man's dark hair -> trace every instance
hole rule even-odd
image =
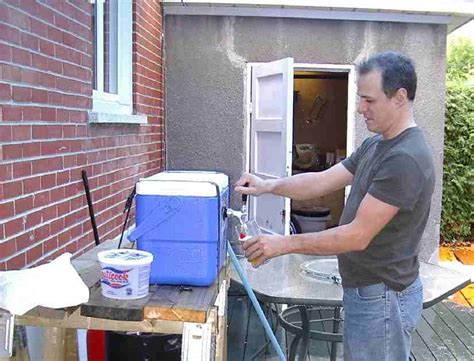
[[[407,90],[407,96],[410,101],[414,101],[417,85],[417,77],[413,61],[406,56],[396,52],[390,51],[377,54],[370,57],[358,65],[358,71],[360,75],[366,74],[372,71],[380,71],[382,79],[382,88],[385,94],[390,98],[395,94],[398,89],[403,88]]]

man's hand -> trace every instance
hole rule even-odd
[[[251,195],[258,196],[264,193],[268,193],[270,190],[268,184],[268,182],[255,175],[248,173],[243,173],[240,179],[236,182],[234,190],[241,194],[247,194]],[[247,184],[248,182],[248,186],[244,186]]]
[[[245,255],[255,268],[263,263],[267,260],[287,253],[286,250],[286,246],[287,240],[285,236],[280,235],[276,235],[260,234],[244,242],[242,247],[245,251]]]
[[[247,194],[257,196],[266,193],[287,197],[296,200],[307,200],[326,195],[351,184],[353,176],[340,162],[329,169],[321,172],[308,172],[295,175],[289,177],[264,179],[252,174],[244,173],[236,183],[235,191],[241,194]],[[248,183],[248,187],[244,186]]]

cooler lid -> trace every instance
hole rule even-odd
[[[199,171],[164,171],[149,177],[140,179],[137,185],[137,194],[146,195],[161,195],[184,196],[197,196],[208,197],[217,195],[217,190],[215,185],[217,184],[221,193],[228,185],[228,177],[223,173]]]

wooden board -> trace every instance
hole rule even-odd
[[[162,320],[205,323],[207,319],[209,310],[213,304],[218,292],[217,284],[222,280],[225,275],[226,266],[222,269],[217,280],[210,287],[189,287],[154,285],[150,286],[149,294],[146,298],[134,300],[115,300],[102,296],[99,283],[100,265],[96,255],[101,251],[115,248],[118,242],[106,241],[73,261],[74,266],[87,286],[90,287],[90,297],[88,302],[82,305],[80,312],[81,316],[123,321]]]
[[[150,286],[150,292],[148,297],[142,299],[132,300],[116,300],[104,297],[101,293],[100,286],[93,286],[91,289],[91,295],[89,301],[81,306],[81,316],[127,321],[153,320],[154,319],[174,321],[205,323],[207,321],[208,313],[217,295],[217,280],[211,287],[191,287],[181,288],[178,286]]]
[[[412,341],[411,356],[417,361],[431,361],[435,360],[435,359],[431,352],[422,339],[418,333],[419,332],[414,332],[412,335]]]
[[[104,297],[101,293],[100,283],[91,287],[89,301],[86,303],[81,305],[80,312],[82,316],[125,321],[141,321],[144,319],[143,309],[149,300],[149,296],[143,299],[131,300],[117,300]]]
[[[457,261],[456,256],[455,256],[453,251],[452,248],[443,246],[442,245],[439,249],[439,260],[442,261]]]
[[[470,284],[470,285],[464,288],[460,291],[459,292],[463,297],[465,301],[464,306],[474,307],[474,284]]]
[[[454,356],[446,345],[437,333],[436,330],[431,327],[423,316],[417,327],[417,331],[427,346],[431,351],[433,355],[434,355],[442,360],[456,360]]]
[[[450,309],[453,304],[448,302],[441,302],[433,307],[433,309],[450,327],[456,334],[463,344],[468,348],[470,352],[474,354],[474,346],[473,329],[466,326],[465,322],[469,322],[469,316],[466,312],[460,313],[456,316]],[[472,311],[472,309],[468,309],[463,307],[463,310],[467,310]],[[472,323],[472,317],[470,321]]]
[[[424,319],[429,323],[431,327],[436,333],[443,341],[447,348],[455,355],[457,359],[465,360],[469,360],[472,356],[471,352],[467,348],[454,332],[449,324],[444,320],[432,309],[425,309],[423,314]]]
[[[85,317],[80,315],[80,310],[78,309],[71,314],[59,318],[51,317],[48,318],[40,316],[35,316],[28,314],[16,318],[16,324],[23,325],[29,325],[43,327],[53,327],[83,329],[108,330],[113,331],[148,332],[169,333],[178,334],[182,332],[182,322],[158,320],[130,321],[109,320],[101,318]]]
[[[42,307],[37,307],[16,320],[17,324],[54,327],[115,330],[150,332],[180,333],[182,329],[182,322],[191,322],[206,323],[218,292],[218,286],[226,276],[228,263],[221,271],[214,284],[208,287],[195,287],[163,286],[151,285],[149,294],[146,298],[135,300],[115,300],[101,296],[100,281],[99,283],[100,267],[96,254],[101,251],[116,248],[116,242],[106,241],[83,255],[72,261],[72,263],[85,283],[90,288],[90,297],[88,302],[79,306],[56,310]]]
[[[457,292],[449,298],[450,300],[451,301],[457,304],[467,307],[471,307],[470,303],[468,301],[464,295],[463,292],[464,288],[463,290]]]
[[[212,286],[206,287],[187,287],[156,285],[150,286],[150,292],[148,297],[136,300],[116,300],[107,298],[102,296],[98,285],[92,287],[89,301],[81,306],[81,316],[127,321],[153,320],[154,319],[174,321],[205,323],[207,321],[208,313],[215,300],[217,293],[217,279]]]
[[[217,281],[209,287],[184,287],[161,285],[154,291],[144,308],[144,317],[147,319],[158,319],[205,323],[207,319],[210,308],[214,303],[218,292]]]
[[[470,246],[472,247],[467,247],[456,249],[453,251],[455,256],[459,261],[465,265],[474,265],[474,246]]]
[[[78,310],[78,306],[61,309],[52,309],[40,306],[38,306],[31,310],[26,313],[27,316],[37,317],[41,317],[57,319],[67,317],[65,316],[72,314],[77,308]]]

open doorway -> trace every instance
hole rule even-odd
[[[354,65],[294,63],[292,58],[284,58],[273,62],[248,64],[247,112],[248,128],[246,149],[247,161],[247,170],[265,179],[272,179],[289,176],[301,172],[321,171],[341,161],[354,150],[355,80]],[[253,197],[249,203],[249,215],[256,220],[265,233],[289,234],[293,230],[291,219],[298,208],[312,208],[319,207],[329,214],[330,218],[325,226],[332,227],[338,224],[349,189],[345,189],[327,196],[303,202],[292,202],[288,199],[280,196],[266,194],[260,197]]]
[[[293,130],[292,175],[304,172],[323,171],[344,159],[347,155],[348,99],[348,86],[349,76],[347,72],[312,71],[295,69],[293,88]],[[331,227],[338,225],[344,204],[344,189],[323,197],[319,197],[308,201],[291,201],[292,212],[307,209],[311,209],[316,212],[320,212],[321,216],[330,215],[326,226]]]

